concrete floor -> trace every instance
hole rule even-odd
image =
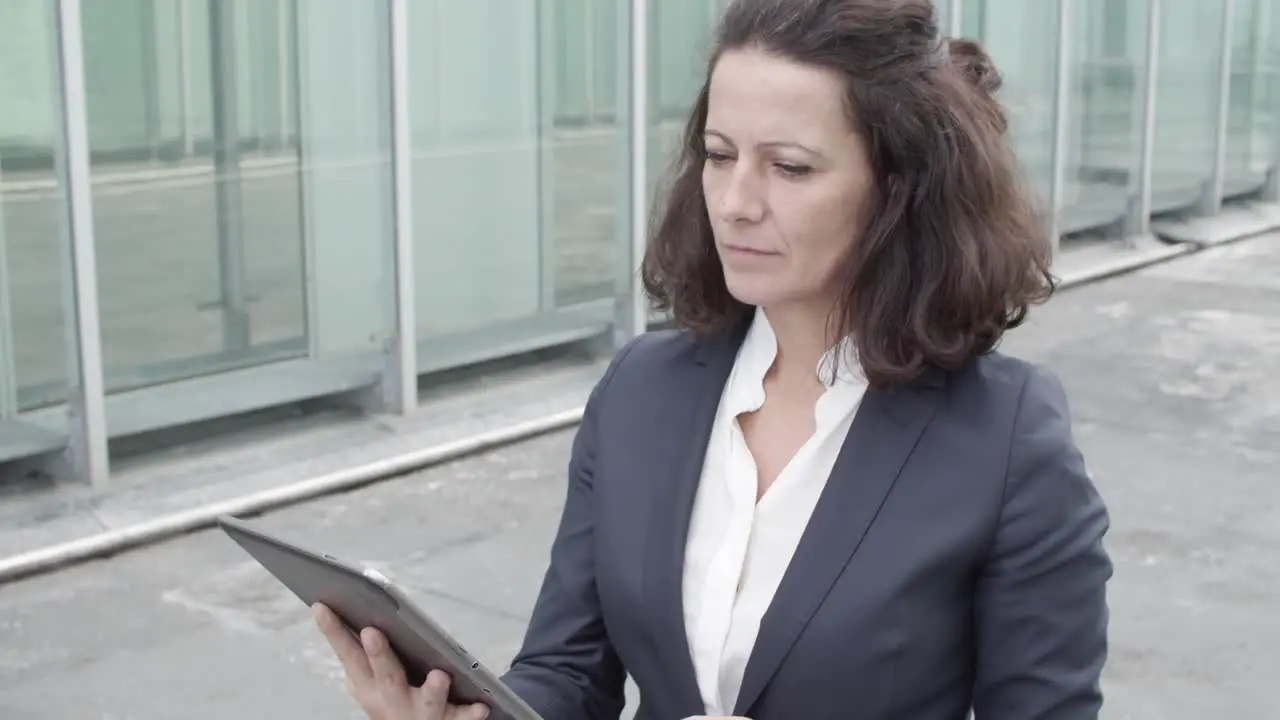
[[[1078,437],[1115,519],[1108,546],[1118,566],[1111,589],[1113,650],[1105,679],[1106,719],[1280,718],[1280,407],[1280,235],[1216,249],[1059,296],[1010,337],[1004,350],[1044,363],[1059,374],[1070,393]],[[212,530],[0,588],[0,717],[9,720],[296,718],[319,720],[359,717],[341,690],[336,666],[309,622],[304,609],[222,535]],[[561,501],[570,433],[562,433],[268,515],[261,523],[333,554],[371,564],[401,582],[483,660],[501,667],[515,651],[542,572]]]

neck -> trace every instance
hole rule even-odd
[[[835,339],[830,327],[828,311],[809,307],[789,306],[765,307],[764,312],[776,337],[778,349],[772,372],[777,379],[787,384],[794,382],[806,382],[816,379],[815,371],[822,357],[834,343]]]

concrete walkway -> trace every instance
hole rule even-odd
[[[1217,249],[1061,295],[1008,340],[1005,350],[1045,363],[1063,378],[1072,399],[1078,437],[1115,518],[1109,546],[1118,566],[1111,594],[1113,651],[1106,678],[1107,719],[1280,718],[1280,381],[1280,237],[1271,236]],[[359,717],[342,693],[336,666],[306,618],[305,610],[218,532],[203,532],[92,564],[0,587],[0,719],[17,720],[296,718],[319,720]],[[501,667],[516,649],[545,561],[561,500],[570,433],[562,433],[266,516],[260,522],[337,555],[369,563],[404,583],[482,659]]]

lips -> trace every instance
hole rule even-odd
[[[765,257],[780,254],[775,251],[759,249],[747,246],[732,244],[726,244],[725,248],[731,252],[741,254]]]

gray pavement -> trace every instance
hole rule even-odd
[[[1065,292],[1008,339],[1005,350],[1044,363],[1062,377],[1071,398],[1078,438],[1114,516],[1109,545],[1118,567],[1111,591],[1113,649],[1105,680],[1108,719],[1280,718],[1280,561],[1280,235],[1211,250],[1110,281]],[[113,558],[0,587],[0,717],[7,720],[190,719],[241,717],[354,718],[357,710],[341,693],[336,666],[308,622],[305,610],[218,532],[202,532]],[[268,515],[259,522],[340,556],[372,564],[401,582],[485,661],[502,667],[517,647],[543,568],[562,497],[563,471],[572,434],[564,432]]]

